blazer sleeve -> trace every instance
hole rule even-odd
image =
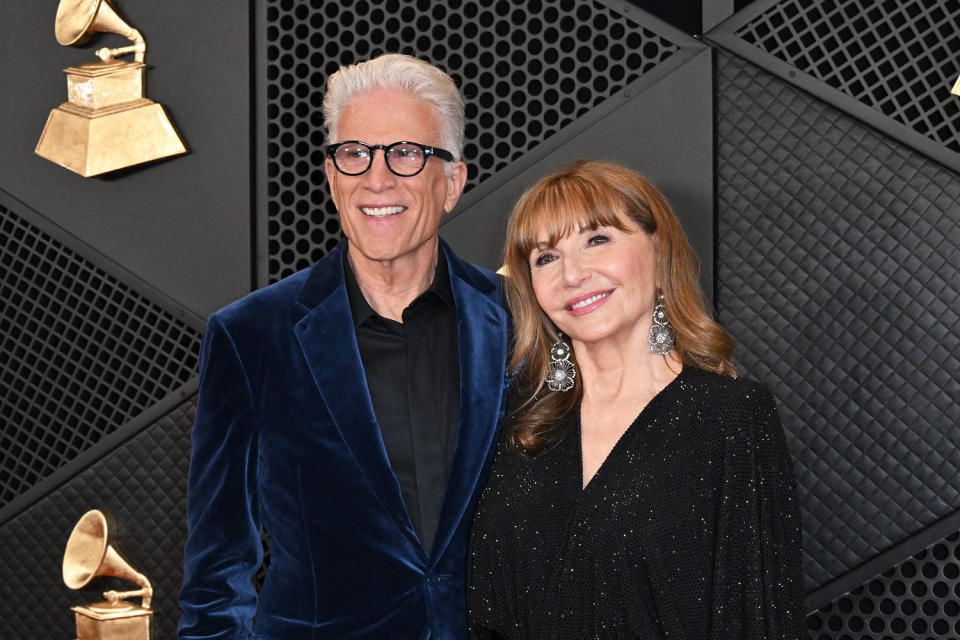
[[[257,594],[251,580],[263,560],[257,493],[258,456],[255,411],[250,382],[233,338],[215,313],[209,320],[201,345],[199,398],[192,434],[192,451],[188,482],[187,509],[188,534],[184,554],[184,582],[179,596],[183,613],[178,630],[179,640],[208,639],[243,639],[252,637],[252,623],[257,607]]]
[[[726,444],[714,563],[711,638],[739,638],[743,640],[798,640],[805,636],[801,550],[801,523],[791,459],[772,394],[763,386],[752,383],[746,396],[734,401],[725,439]]]

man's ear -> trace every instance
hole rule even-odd
[[[467,165],[461,161],[450,163],[450,170],[447,176],[447,188],[446,197],[444,203],[444,213],[450,213],[458,201],[466,183],[467,175]]]

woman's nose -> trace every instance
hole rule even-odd
[[[577,256],[573,255],[562,258],[562,276],[564,285],[568,287],[577,287],[590,278],[590,272],[586,265]]]

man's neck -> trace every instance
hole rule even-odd
[[[370,260],[348,249],[348,259],[360,289],[371,308],[381,316],[402,323],[402,312],[409,304],[430,287],[435,277],[439,254],[439,242],[434,242],[432,250],[421,251],[389,261]]]

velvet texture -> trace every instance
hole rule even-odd
[[[383,445],[363,373],[345,287],[342,263],[346,240],[314,266],[236,302],[210,316],[201,351],[199,403],[194,427],[188,498],[188,526],[179,638],[254,638],[260,640],[302,640],[322,638],[466,638],[464,561],[472,511],[490,461],[502,408],[507,349],[507,319],[495,274],[460,261],[442,241],[456,304],[461,386],[457,443],[433,551],[424,550],[413,529]],[[271,565],[259,599],[250,581],[262,561],[261,528],[270,532]]]

